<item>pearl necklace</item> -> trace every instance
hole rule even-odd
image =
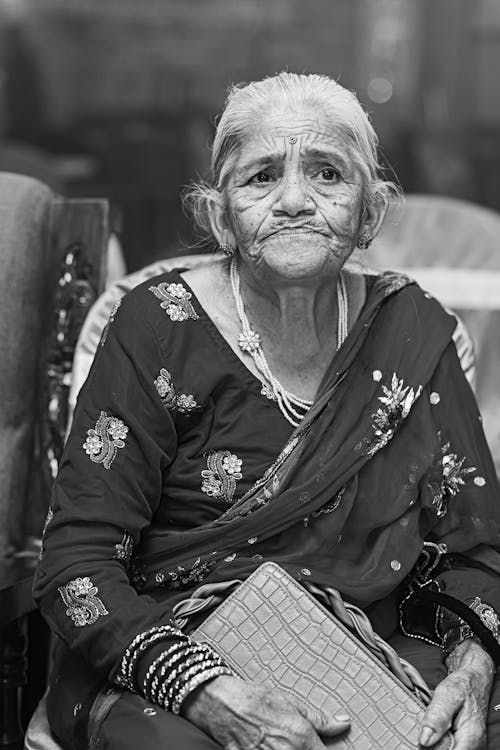
[[[257,368],[269,385],[268,389],[271,394],[271,398],[276,401],[283,415],[292,426],[297,427],[312,405],[313,401],[300,398],[286,389],[271,372],[262,348],[259,334],[251,328],[245,312],[244,305],[240,290],[240,280],[235,256],[233,257],[230,268],[230,278],[232,290],[241,326],[241,331],[238,337],[238,344],[241,350],[252,357]],[[348,334],[348,301],[344,276],[340,272],[337,284],[338,318],[337,333],[337,351],[341,346]]]

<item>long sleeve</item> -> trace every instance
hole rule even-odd
[[[163,406],[155,378],[166,359],[148,319],[141,294],[133,292],[113,311],[87,381],[79,396],[72,426],[54,490],[43,540],[42,553],[34,584],[34,595],[50,625],[69,647],[78,651],[94,669],[104,677],[134,689],[134,671],[141,660],[142,675],[154,659],[171,649],[190,646],[186,637],[172,626],[172,612],[167,603],[158,603],[150,596],[137,594],[129,579],[129,566],[135,547],[150,524],[162,498],[164,478],[175,455],[177,444],[176,429],[170,413]]]

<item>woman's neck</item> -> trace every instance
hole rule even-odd
[[[283,283],[271,285],[247,272],[243,266],[240,270],[240,290],[246,314],[252,327],[261,335],[264,344],[280,350],[284,352],[288,351],[305,359],[325,350],[334,351],[338,318],[338,298],[337,287],[338,275],[316,283],[301,284]]]

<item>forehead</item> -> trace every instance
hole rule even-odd
[[[289,143],[297,142],[300,152],[307,152],[308,146],[315,149],[319,146],[332,149],[336,152],[344,155],[349,161],[350,151],[349,144],[346,138],[345,129],[333,124],[322,109],[306,105],[288,105],[284,107],[270,106],[269,111],[253,119],[245,129],[241,140],[238,161],[245,160],[250,156],[270,150],[275,151],[279,149],[284,151]],[[298,141],[290,141],[290,136]]]

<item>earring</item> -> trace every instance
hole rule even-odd
[[[227,243],[221,243],[219,246],[219,250],[227,257],[231,257],[234,255],[235,251],[234,247],[231,245]]]
[[[373,237],[367,233],[364,233],[359,236],[357,243],[358,248],[362,249],[363,250],[367,250],[372,242],[373,241]]]

